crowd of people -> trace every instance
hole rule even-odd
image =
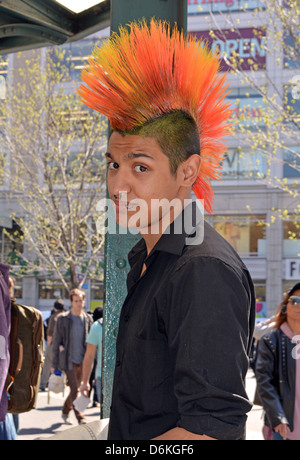
[[[254,334],[256,347],[254,370],[257,383],[255,402],[263,406],[265,417],[264,436],[266,440],[300,440],[300,281],[286,293],[283,300],[279,305],[275,316],[268,321],[268,325],[264,324],[264,328],[258,327],[258,331]],[[72,424],[69,415],[73,409],[79,424],[86,423],[83,413],[78,412],[73,405],[80,391],[88,399],[94,386],[94,405],[99,404],[101,391],[102,333],[103,308],[99,307],[92,313],[85,313],[85,292],[75,288],[70,294],[71,308],[66,312],[63,300],[57,300],[47,324],[47,344],[41,382],[41,391],[45,390],[51,373],[58,369],[66,373],[70,392],[62,408],[63,423]],[[1,323],[0,334],[3,338],[9,329],[9,303],[13,295],[13,282],[3,264],[0,268],[0,284],[1,288],[0,303]],[[0,439],[16,439],[17,417],[7,414],[5,408],[5,392],[2,392],[1,406]],[[0,363],[2,369],[0,374],[2,387],[7,363],[2,352]]]
[[[62,418],[64,423],[71,425],[70,413],[73,409],[79,424],[85,424],[86,420],[83,413],[79,412],[73,404],[80,391],[85,398],[90,398],[93,389],[93,405],[100,408],[101,388],[102,337],[103,307],[98,307],[92,312],[85,313],[85,292],[79,289],[73,289],[70,293],[70,309],[66,312],[63,300],[56,300],[51,315],[45,326],[45,333],[46,345],[40,390],[46,391],[50,377],[53,372],[65,373],[67,384],[70,388],[70,393],[64,403],[62,410]],[[5,348],[0,350],[0,440],[16,440],[19,420],[17,415],[7,413],[7,406],[8,394],[5,387],[5,382],[9,364],[10,303],[13,298],[13,278],[9,276],[9,268],[0,263],[0,331],[1,345],[5,344]]]

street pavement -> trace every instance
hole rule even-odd
[[[50,400],[48,404],[48,392],[40,392],[38,396],[37,409],[19,416],[19,427],[18,440],[24,441],[50,437],[57,433],[72,428],[64,424],[61,417],[61,412],[64,401],[68,393],[68,387],[65,395],[50,393]],[[262,433],[263,422],[262,415],[262,411],[260,407],[254,406],[248,417],[247,430],[247,440],[263,440]],[[249,371],[246,382],[249,398],[253,401],[256,385],[256,381],[253,372]],[[85,416],[88,422],[93,422],[100,419],[100,408],[96,408],[88,407],[85,412]],[[78,423],[72,410],[71,419],[75,427]]]

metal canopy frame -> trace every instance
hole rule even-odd
[[[107,0],[81,13],[77,14],[62,6],[53,0],[0,0],[0,54],[7,54],[13,52],[40,47],[57,45],[81,39],[110,25],[110,0]]]

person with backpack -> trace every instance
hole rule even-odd
[[[9,267],[1,263],[0,266],[0,422],[5,421],[7,410],[7,406],[8,404],[5,383],[9,365],[10,358],[9,351],[10,320],[11,314],[9,288]]]
[[[17,436],[17,432],[14,420],[12,415],[7,413],[8,407],[8,395],[6,385],[6,378],[10,362],[9,342],[11,325],[11,299],[13,296],[13,284],[12,279],[9,275],[9,267],[0,263],[0,440],[16,440]]]

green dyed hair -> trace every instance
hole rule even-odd
[[[150,137],[155,139],[158,143],[162,151],[169,159],[171,173],[175,175],[179,165],[188,159],[191,155],[196,154],[200,155],[200,146],[199,131],[196,123],[190,115],[183,111],[177,110],[152,119],[140,126],[136,127],[129,131],[117,131],[124,136],[129,135],[135,135],[143,137]]]

